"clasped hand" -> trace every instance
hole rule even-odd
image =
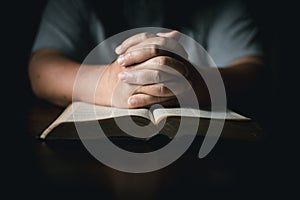
[[[144,107],[148,107],[154,104],[161,104],[166,106],[177,104],[176,96],[182,95],[192,89],[186,79],[188,75],[187,54],[185,50],[178,41],[180,32],[174,31],[166,33],[159,33],[155,35],[148,33],[141,33],[133,36],[127,39],[114,50],[119,56],[112,64],[108,65],[106,69],[103,73],[99,85],[99,90],[104,90],[98,98],[105,98],[109,100],[106,104],[111,106],[131,108]]]

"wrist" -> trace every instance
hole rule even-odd
[[[91,103],[100,104],[104,104],[104,102],[99,101],[104,99],[98,97],[105,95],[103,94],[102,93],[98,95],[99,91],[103,91],[103,89],[99,88],[101,80],[103,76],[104,71],[106,67],[103,65],[82,65],[78,71],[76,78],[74,82],[73,93],[73,101],[81,101]]]

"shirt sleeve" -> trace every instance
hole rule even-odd
[[[208,35],[207,46],[207,50],[209,54],[212,58],[218,67],[224,67],[232,62],[237,59],[247,56],[263,56],[263,49],[261,41],[259,37],[259,32],[258,28],[253,19],[249,13],[247,9],[246,4],[243,4],[243,1],[228,1],[227,4],[220,5],[215,14],[210,27]]]
[[[79,61],[84,56],[84,52],[88,49],[89,42],[87,41],[89,37],[88,24],[89,17],[87,7],[82,1],[78,0],[70,0],[66,1],[60,0],[49,0],[47,4],[43,13],[39,28],[32,48],[32,52],[36,51],[43,48],[50,48],[58,50],[71,57]]]

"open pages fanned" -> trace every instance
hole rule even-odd
[[[45,129],[40,136],[41,139],[45,139],[50,132],[61,123],[72,122],[80,122],[97,120],[101,120],[120,117],[129,116],[135,116],[144,118],[150,120],[153,124],[157,124],[163,119],[176,116],[181,117],[192,117],[203,118],[216,119],[237,120],[235,121],[244,120],[252,120],[249,118],[241,115],[229,109],[222,111],[213,111],[199,109],[189,108],[158,108],[151,110],[145,108],[135,109],[129,109],[110,107],[101,106],[87,103],[83,102],[73,102],[61,113],[59,117],[50,124],[50,126]]]

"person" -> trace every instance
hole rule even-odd
[[[176,104],[176,95],[185,95],[188,87],[178,80],[178,74],[167,71],[170,67],[189,80],[197,96],[200,105],[207,106],[210,101],[209,93],[201,76],[195,75],[189,63],[184,59],[186,51],[178,41],[181,33],[189,35],[204,47],[217,65],[225,86],[227,98],[231,101],[248,94],[257,86],[260,75],[264,68],[264,55],[258,28],[243,2],[231,0],[206,2],[199,6],[187,1],[181,4],[177,4],[171,1],[115,1],[106,2],[75,0],[69,1],[49,0],[45,8],[33,48],[28,67],[29,78],[33,92],[38,97],[60,106],[66,106],[73,100],[92,102],[100,105],[135,108],[149,106],[156,104],[171,105]],[[142,32],[125,39],[115,50],[117,58],[112,64],[100,63],[95,67],[87,67],[83,78],[82,87],[74,94],[74,87],[76,76],[85,57],[95,46],[103,41],[108,37],[127,29],[146,26],[153,27],[172,27],[172,31],[168,32],[152,33]],[[95,74],[102,74],[96,89],[94,99],[88,98],[86,94],[89,82],[95,78]],[[177,57],[169,53],[175,49],[182,57]],[[176,92],[169,90],[166,83],[178,89]],[[175,8],[169,8],[169,4],[174,4]],[[165,49],[168,51],[161,51],[157,49]],[[113,102],[113,98],[118,100]]]

